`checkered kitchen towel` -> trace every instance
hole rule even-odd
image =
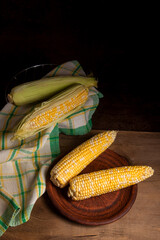
[[[46,190],[46,174],[49,167],[56,157],[60,154],[59,141],[59,134],[62,133],[70,135],[80,135],[88,133],[92,127],[92,123],[91,118],[99,103],[99,99],[103,96],[93,86],[89,92],[89,97],[85,105],[78,112],[71,115],[61,123],[44,131],[39,133],[30,140],[27,139],[20,142],[16,141],[12,142],[10,140],[13,134],[13,128],[18,121],[31,109],[25,106],[19,107],[13,105],[9,103],[7,103],[0,113],[0,236],[6,231],[9,226],[16,226],[29,220],[32,209],[36,201]],[[49,73],[48,76],[63,75],[85,75],[84,71],[77,61],[70,61],[59,66]]]

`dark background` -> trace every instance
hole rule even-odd
[[[156,36],[157,30],[156,25],[157,19],[156,10],[157,6],[135,4],[124,4],[120,3],[108,4],[108,1],[61,1],[55,0],[45,1],[31,0],[26,1],[14,0],[2,0],[0,8],[1,23],[0,32],[1,89],[1,108],[6,104],[5,95],[5,90],[8,82],[14,74],[27,67],[38,64],[45,63],[53,63],[60,64],[70,60],[78,60],[86,72],[93,72],[99,81],[99,90],[104,94],[104,98],[100,100],[100,104],[93,118],[93,129],[111,129],[145,131],[160,131],[160,101],[157,69],[158,63],[157,59]]]

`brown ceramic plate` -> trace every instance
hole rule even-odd
[[[104,194],[103,195],[84,200],[78,201],[71,200],[67,195],[68,186],[62,189],[58,188],[59,187],[54,186],[50,180],[50,175],[48,172],[47,183],[47,192],[54,206],[65,216],[69,219],[76,222],[87,225],[98,225],[107,224],[115,221],[119,219],[127,213],[131,208],[135,201],[137,193],[137,184],[130,187],[110,193]],[[86,169],[81,173],[85,173],[98,170],[121,166],[126,166],[130,164],[127,159],[108,149],[103,153],[99,157],[86,167]]]

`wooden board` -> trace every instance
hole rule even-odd
[[[72,200],[67,196],[68,186],[62,189],[55,186],[50,180],[50,169],[47,178],[47,192],[52,202],[57,209],[65,216],[69,219],[82,224],[91,225],[98,225],[107,224],[117,220],[126,214],[131,208],[136,198],[137,192],[137,185],[136,185],[110,193],[103,194],[103,195],[79,201]],[[108,149],[104,152],[96,159],[83,170],[82,173],[86,173],[104,169],[129,165],[127,159],[123,157]]]

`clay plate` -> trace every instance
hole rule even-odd
[[[62,189],[58,188],[59,187],[54,186],[50,180],[50,170],[47,176],[47,192],[53,204],[61,213],[63,215],[69,219],[78,223],[88,225],[98,225],[107,224],[115,221],[119,219],[127,213],[131,208],[135,201],[137,194],[137,184],[114,192],[101,195],[102,196],[93,197],[89,199],[78,201],[71,200],[67,195],[68,186]],[[103,153],[96,159],[84,169],[82,173],[85,173],[98,170],[121,166],[125,166],[130,165],[127,159],[108,149]]]

